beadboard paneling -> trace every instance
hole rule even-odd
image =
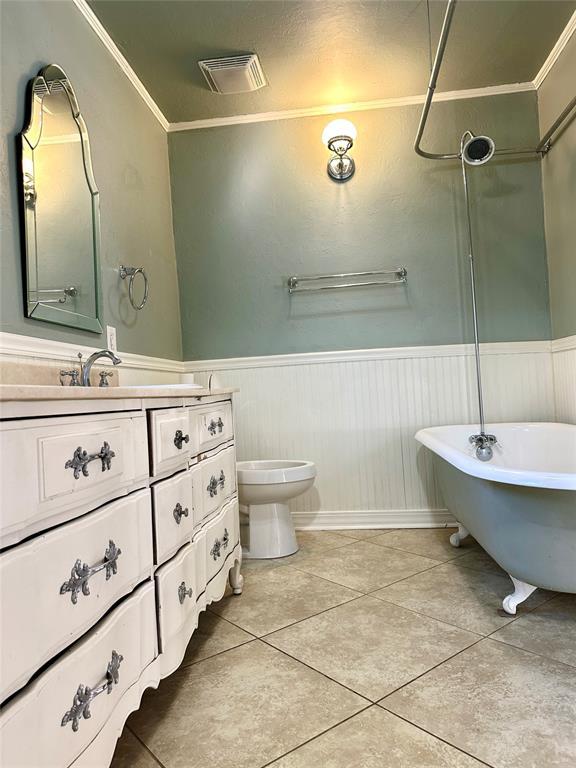
[[[373,360],[373,352],[364,360],[358,357],[340,362],[328,358],[325,362],[282,359],[275,367],[252,358],[242,367],[242,359],[232,361],[229,371],[221,360],[211,369],[200,362],[186,365],[198,381],[216,369],[214,381],[240,388],[235,404],[237,447],[239,459],[280,458],[315,460],[319,473],[313,490],[292,502],[296,520],[301,527],[340,527],[348,525],[421,525],[446,524],[445,508],[433,475],[429,455],[414,441],[414,434],[420,427],[452,423],[473,423],[477,412],[473,357],[447,345],[442,356],[437,347],[428,358],[422,347],[414,358],[401,349]],[[534,346],[534,351],[508,344],[501,353],[493,352],[499,345],[492,345],[482,359],[486,414],[489,421],[554,420],[554,391],[550,348]]]
[[[576,336],[570,338],[573,344],[566,344],[562,345],[561,341],[555,349],[556,342],[553,342],[553,350],[552,355],[554,378],[554,391],[556,407],[556,418],[558,422],[576,423]]]

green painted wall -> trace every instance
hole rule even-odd
[[[460,343],[472,339],[461,177],[458,164],[423,160],[411,149],[421,108],[407,107],[350,114],[359,131],[353,154],[358,166],[355,177],[341,186],[329,180],[324,169],[328,154],[319,139],[327,117],[288,120],[173,133],[169,137],[173,208],[180,291],[184,359],[199,359],[374,347]],[[540,162],[536,160],[500,160],[470,171],[479,272],[479,303],[483,341],[533,340],[550,338]],[[492,135],[499,146],[530,145],[538,140],[537,102],[534,92],[434,104],[424,144],[432,150],[454,151],[465,128]],[[288,296],[285,283],[290,274],[353,271],[398,264],[408,267],[408,286]]]
[[[559,136],[552,149],[543,159],[542,165],[547,247],[550,288],[550,304],[553,339],[576,335],[576,119],[573,119]],[[568,44],[541,86],[539,94],[540,128],[543,135],[573,96],[576,67],[576,36],[572,36]]]
[[[72,2],[59,0],[15,2],[3,0],[0,4],[1,22],[2,103],[0,164],[3,170],[0,178],[1,248],[0,328],[4,331],[95,346],[106,344],[104,337],[24,318],[22,289],[18,210],[15,137],[22,129],[25,117],[25,95],[27,83],[44,65],[55,62],[62,66],[71,79],[89,129],[95,177],[100,190],[103,298],[103,323],[117,326],[119,350],[178,359],[182,356],[176,268],[172,228],[167,141],[165,132]],[[119,279],[117,270],[120,263],[144,265],[149,275],[151,283],[149,304],[138,314],[127,303],[126,287]]]

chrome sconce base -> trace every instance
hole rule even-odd
[[[336,181],[341,182],[345,181],[352,177],[355,171],[355,161],[347,154],[353,145],[356,134],[356,129],[349,121],[337,120],[327,126],[323,135],[323,140],[329,150],[334,153],[328,162],[327,167],[327,172],[330,178]],[[335,128],[334,132],[331,135],[330,128]],[[346,129],[346,133],[342,132]]]
[[[341,182],[348,180],[355,173],[355,164],[353,159],[345,154],[343,155],[336,155],[329,160],[327,166],[327,173],[333,180]]]

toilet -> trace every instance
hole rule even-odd
[[[238,461],[237,466],[238,490],[241,509],[248,518],[241,526],[242,532],[243,556],[247,558],[262,559],[284,557],[292,554],[299,550],[291,514],[287,502],[312,487],[316,474],[316,467],[313,462],[289,460]]]

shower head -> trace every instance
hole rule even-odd
[[[495,151],[495,145],[493,140],[486,136],[475,136],[471,135],[469,139],[462,145],[462,156],[467,164],[476,166],[482,165],[491,159]]]

